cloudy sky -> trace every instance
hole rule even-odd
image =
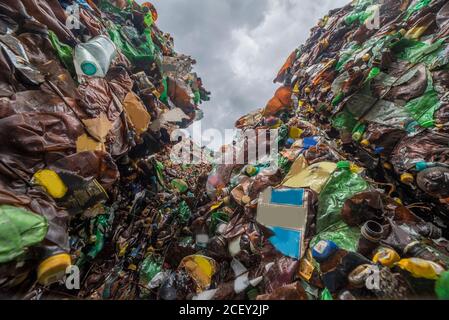
[[[210,128],[225,129],[232,129],[236,120],[241,116],[253,110],[263,107],[272,96],[277,86],[272,82],[278,70],[292,51],[307,39],[310,29],[331,9],[345,5],[350,0],[152,0],[159,13],[158,25],[163,31],[171,33],[174,37],[176,50],[194,57],[198,62],[195,69],[202,78],[207,89],[213,93],[211,101],[202,105],[205,116],[201,124],[203,130]]]

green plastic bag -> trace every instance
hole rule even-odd
[[[110,38],[119,49],[132,63],[136,64],[144,62],[150,63],[154,61],[155,55],[155,48],[154,44],[151,39],[151,35],[145,34],[146,42],[141,41],[141,38],[136,29],[132,27],[120,27],[115,25],[108,30]],[[131,41],[135,40],[137,44],[140,43],[139,46],[135,46],[126,40],[127,37]]]
[[[349,168],[342,168],[334,172],[322,191],[319,196],[319,206],[317,216],[317,233],[321,232],[333,224],[341,220],[341,211],[345,201],[354,195],[369,188],[369,184],[361,177],[358,174],[351,172]]]
[[[59,58],[63,64],[69,71],[71,75],[75,75],[76,74],[73,60],[74,50],[69,46],[63,43],[61,43],[56,35],[53,31],[49,31],[49,38],[51,43]]]
[[[434,118],[435,112],[440,108],[440,102],[438,94],[433,88],[432,77],[430,73],[428,76],[428,86],[426,91],[423,96],[417,98],[409,101],[405,106],[405,109],[413,119],[417,121],[419,125],[425,128],[435,127],[435,122]]]
[[[360,228],[356,227],[351,227],[343,221],[339,221],[316,235],[311,241],[310,247],[314,246],[323,240],[328,240],[332,241],[337,244],[339,248],[349,251],[356,252],[358,243],[360,236]]]
[[[44,240],[48,230],[48,224],[46,218],[21,208],[5,205],[0,205],[0,263],[3,263],[11,261],[23,254],[26,248],[38,244]]]

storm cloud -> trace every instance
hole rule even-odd
[[[205,116],[201,124],[203,130],[210,128],[225,129],[232,129],[236,120],[241,116],[265,105],[278,85],[272,83],[278,70],[290,53],[307,39],[310,29],[330,10],[347,4],[349,0],[152,0],[159,13],[158,26],[165,32],[171,33],[175,40],[176,51],[193,56],[198,62],[195,69],[202,78],[207,89],[212,92],[211,101],[201,105]]]

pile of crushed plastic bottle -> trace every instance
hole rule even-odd
[[[174,53],[172,39],[156,27],[157,11],[149,4],[140,6],[132,1],[48,1],[3,1],[0,7],[1,82],[0,137],[0,184],[0,292],[7,298],[44,299],[123,299],[202,300],[239,299],[262,300],[449,299],[449,123],[447,94],[449,86],[449,4],[444,0],[359,0],[331,12],[312,29],[310,38],[290,55],[274,81],[282,84],[266,106],[237,120],[236,127],[244,131],[278,130],[275,143],[279,152],[272,157],[244,164],[175,164],[171,159],[170,133],[177,127],[185,127],[202,116],[197,105],[209,95],[191,68],[192,58]],[[81,4],[80,28],[75,30],[65,27],[67,5]],[[248,152],[248,140],[240,134],[233,145],[222,148],[239,156]],[[74,264],[79,270],[80,288],[75,288],[65,272]]]

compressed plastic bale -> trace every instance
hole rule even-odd
[[[0,263],[11,261],[25,252],[25,249],[31,246],[36,245],[43,241],[48,231],[48,224],[45,218],[34,213],[21,208],[5,205],[0,205]]]

